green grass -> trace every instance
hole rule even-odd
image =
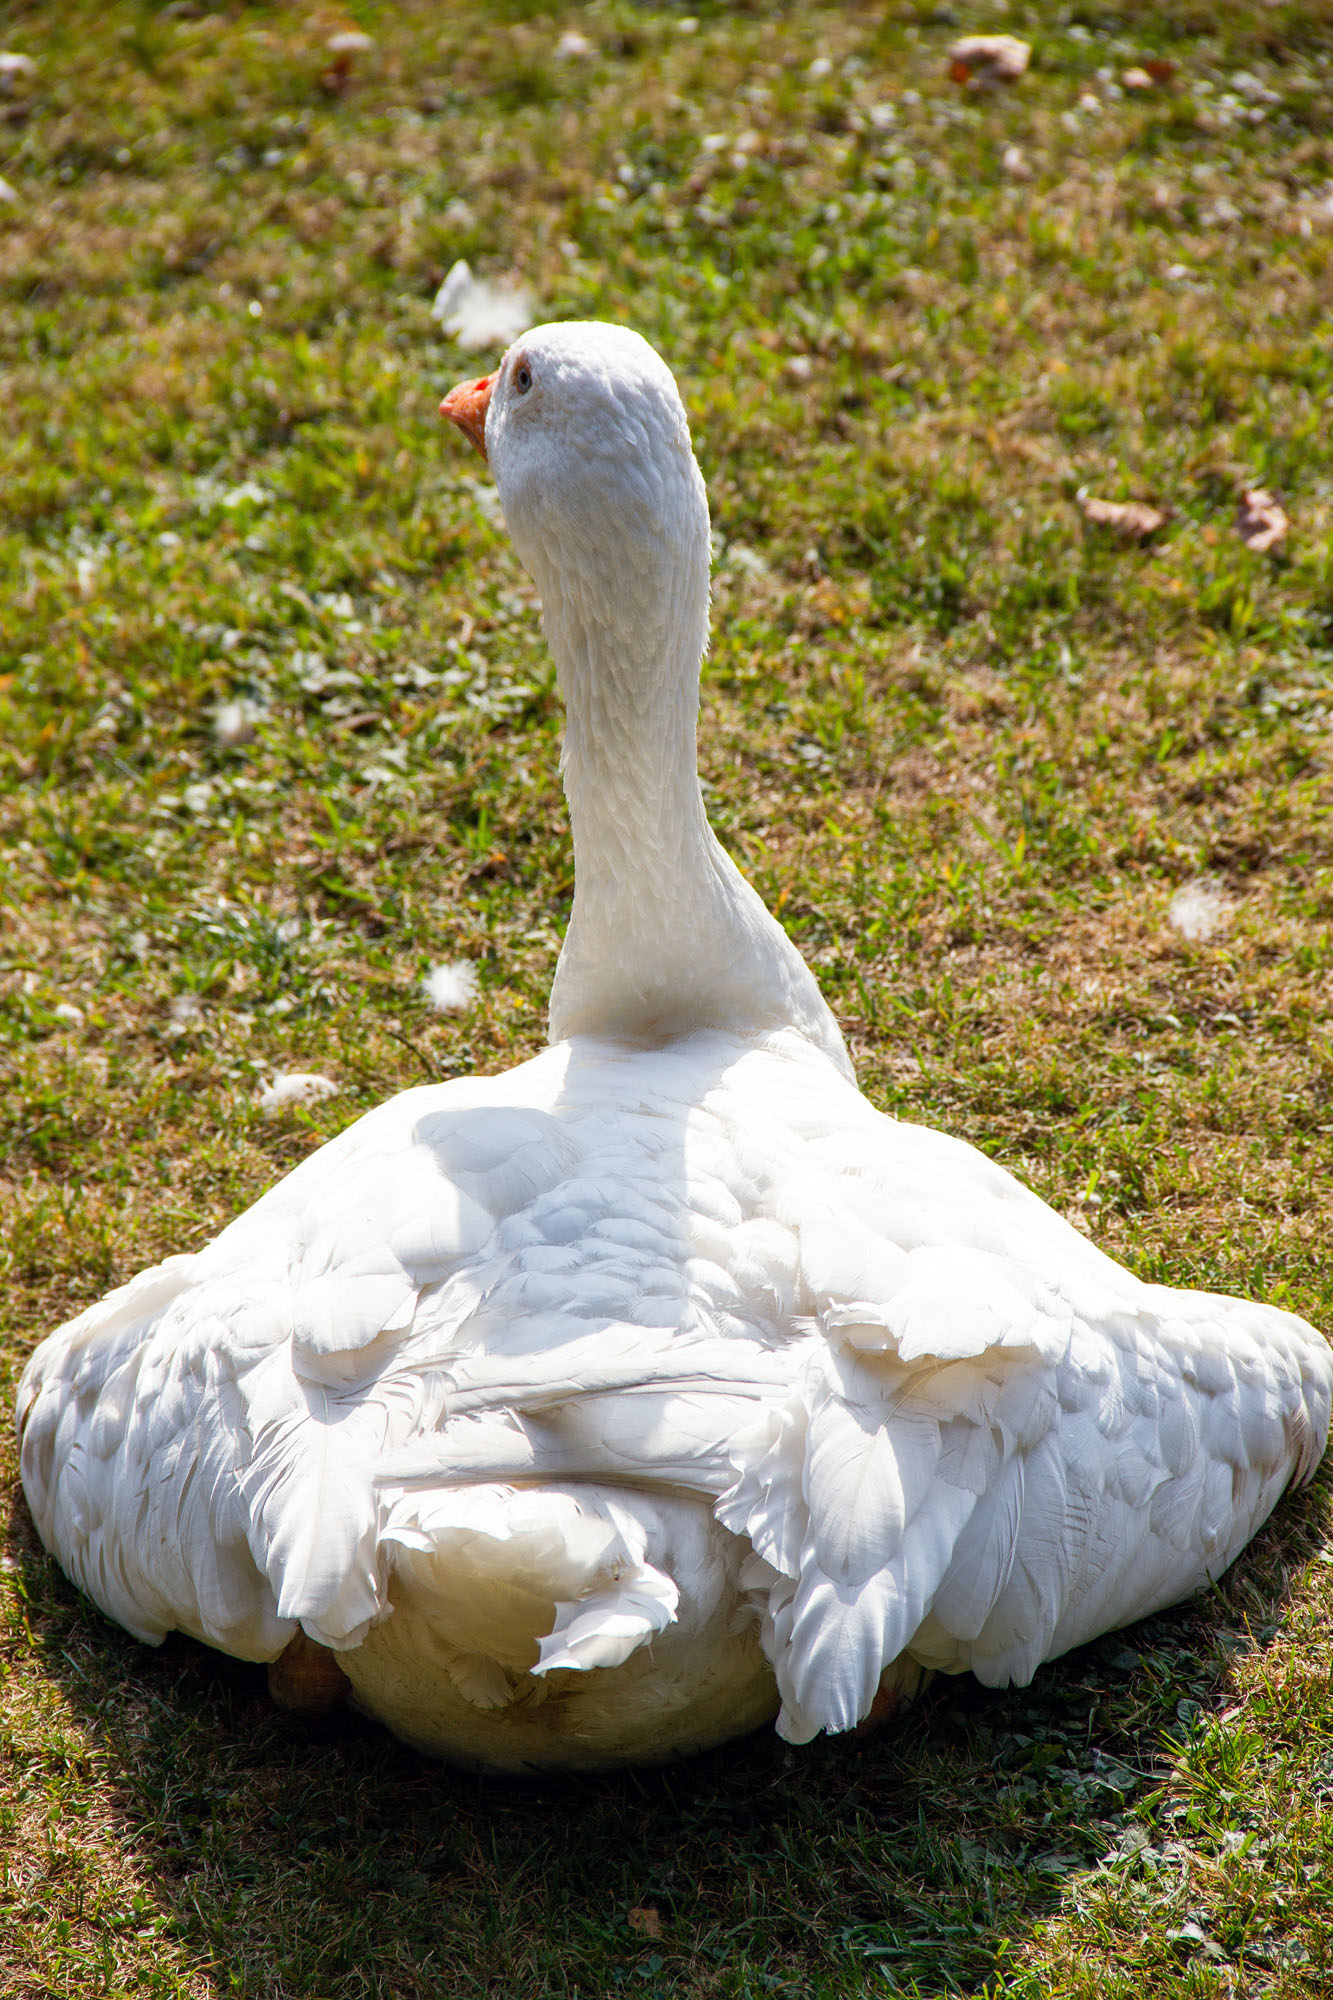
[[[572,878],[557,772],[559,713],[533,605],[478,466],[434,414],[440,391],[482,364],[441,339],[428,306],[453,258],[526,279],[548,315],[625,318],[659,344],[680,376],[711,494],[720,553],[701,752],[716,825],[817,966],[875,1102],[982,1144],[1149,1277],[1267,1295],[1333,1328],[1328,1189],[1333,1076],[1329,726],[1333,694],[1333,11],[1326,5],[876,7],[668,6],[356,5],[377,46],[337,95],[320,83],[336,9],[10,3],[0,39],[39,64],[0,104],[0,332],[6,417],[0,428],[0,1373],[9,1384],[43,1330],[156,1256],[196,1244],[355,1112],[423,1076],[502,1067],[535,1049]],[[102,1622],[42,1559],[16,1496],[0,1576],[0,1994],[306,2000],[894,1995],[1319,1997],[1333,1983],[1333,1591],[1325,1484],[1287,1506],[1211,1601],[1095,1645],[1010,1695],[943,1683],[889,1735],[789,1751],[765,1736],[671,1771],[559,1787],[486,1784],[421,1762],[368,1725],[299,1730],[269,1708],[259,1673],[179,1640],[151,1655]],[[980,26],[1028,35],[1034,67],[1015,91],[964,95],[943,74],[951,37]],[[1258,481],[1281,491],[1293,528],[1280,551],[1256,557],[1234,533],[1237,495]],[[1080,492],[1167,505],[1167,525],[1142,547],[1083,522]],[[1229,920],[1212,942],[1188,944],[1166,922],[1175,889],[1203,875],[1225,892]],[[275,1066],[326,1070],[342,1095],[273,1121],[255,1099]],[[464,1017],[430,1014],[420,973],[455,955],[478,962],[484,992]],[[212,713],[233,698],[256,704],[255,740],[220,750]],[[1165,88],[1112,94],[1125,67],[1161,55],[1178,66]],[[594,53],[556,63],[556,39],[577,22]]]

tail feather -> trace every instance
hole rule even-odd
[[[580,1670],[619,1664],[673,1620],[679,1599],[675,1583],[646,1559],[646,1535],[642,1524],[611,1492],[581,1484],[525,1488],[497,1485],[387,1491],[381,1497],[388,1510],[379,1535],[402,1587],[450,1648],[496,1662],[509,1671]]]

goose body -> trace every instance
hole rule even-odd
[[[18,1396],[24,1486],[43,1541],[101,1609],[150,1644],[179,1628],[244,1659],[277,1661],[301,1636],[333,1652],[362,1705],[423,1749],[491,1766],[598,1765],[696,1750],[771,1718],[791,1741],[850,1727],[929,1668],[1018,1682],[1068,1647],[1186,1597],[1226,1569],[1290,1483],[1310,1477],[1327,1439],[1331,1351],[1307,1324],[1272,1307],[1142,1284],[969,1145],[880,1114],[857,1091],[841,1037],[802,959],[710,834],[695,777],[697,674],[707,623],[707,508],[674,383],[648,345],[619,328],[538,328],[445,406],[488,452],[518,549],[537,582],[569,716],[564,765],[575,839],[577,898],[552,994],[552,1045],[508,1074],[409,1090],[369,1113],[296,1169],[203,1249],[145,1272],[51,1336],[30,1360]]]

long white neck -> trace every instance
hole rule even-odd
[[[544,619],[568,713],[562,767],[574,838],[576,896],[550,999],[550,1038],[592,1033],[654,1044],[704,1028],[744,1035],[790,1025],[823,1050],[849,1078],[852,1073],[843,1038],[803,958],[717,841],[707,820],[697,775],[696,748],[699,666],[708,631],[707,511],[701,545],[684,549],[669,578],[627,575],[613,603],[554,577],[543,577]]]

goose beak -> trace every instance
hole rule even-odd
[[[498,371],[486,377],[463,382],[450,391],[440,405],[440,413],[455,424],[486,460],[485,430],[487,413]]]

